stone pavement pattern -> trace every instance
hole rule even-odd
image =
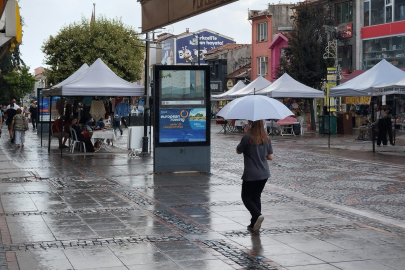
[[[212,141],[212,174],[153,174],[151,158],[128,158],[124,152],[126,136],[119,137],[112,154],[104,153],[86,156],[66,154],[61,158],[57,149],[48,154],[46,147],[41,147],[38,137],[28,131],[26,145],[22,150],[9,143],[5,135],[0,140],[0,269],[222,269],[310,269],[405,269],[405,184],[405,167],[401,161],[389,163],[390,159],[365,152],[350,152],[351,139],[332,138],[335,151],[324,151],[325,138],[308,134],[302,138],[277,138],[273,140],[275,159],[271,164],[271,176],[262,197],[264,221],[260,235],[252,235],[245,229],[250,218],[240,199],[240,178],[243,168],[243,156],[235,154],[235,147],[241,138],[240,134],[219,134],[217,128],[213,126]],[[345,144],[345,152],[337,150]],[[53,149],[57,141],[52,141]]]

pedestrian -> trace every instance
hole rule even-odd
[[[16,114],[13,118],[11,125],[14,132],[15,143],[16,143],[18,148],[21,147],[19,146],[24,147],[25,137],[25,131],[28,130],[28,122],[22,112],[21,108],[20,108],[16,110]]]
[[[386,133],[387,135],[386,122],[386,117],[385,106],[380,104],[378,107],[377,112],[378,129],[377,146],[380,146],[382,141],[383,144],[383,147],[387,146],[387,140]]]
[[[36,106],[36,103],[32,103],[30,108],[29,110],[32,126],[34,131],[37,127],[37,122],[38,110]]]
[[[120,116],[117,114],[115,114],[113,120],[113,128],[116,136],[116,129],[118,128],[120,130],[120,134],[123,135],[123,133],[120,122]]]
[[[26,119],[27,122],[29,122],[29,116],[30,114],[28,109],[26,105],[23,107],[23,114]]]
[[[242,177],[243,181],[241,195],[243,203],[252,216],[250,223],[247,227],[248,230],[258,234],[264,218],[261,212],[261,194],[270,175],[268,160],[273,160],[273,151],[270,140],[264,128],[263,120],[259,120],[251,123],[251,125],[246,125],[244,128],[244,136],[236,149],[237,154],[243,154],[244,160],[244,171]]]
[[[16,110],[14,108],[14,103],[12,103],[9,105],[9,109],[6,110],[6,117],[7,115],[6,123],[8,127],[10,137],[11,141],[11,143],[14,143],[14,133],[12,127],[12,122],[13,118],[16,114]]]
[[[392,113],[392,109],[388,108],[387,108],[385,112],[386,112],[386,119],[385,117],[386,125],[386,130],[387,130],[390,143],[390,145],[394,146],[393,136],[392,127],[392,119],[391,121]]]
[[[11,103],[15,104],[14,105],[14,108],[15,110],[21,107],[16,104],[16,100],[14,99],[13,98]],[[10,105],[9,105],[5,108],[8,109],[10,108]]]

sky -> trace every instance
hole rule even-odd
[[[19,0],[20,14],[24,18],[23,35],[23,42],[20,48],[23,60],[33,73],[35,68],[42,66],[47,67],[44,63],[44,55],[41,50],[43,43],[51,36],[57,35],[60,29],[64,26],[76,21],[80,21],[82,17],[90,19],[95,2],[96,16],[101,15],[111,18],[121,18],[124,24],[128,25],[141,32],[141,11],[141,5],[135,0],[117,0],[113,1],[109,0]],[[251,23],[247,20],[248,10],[262,10],[266,9],[269,2],[265,0],[239,0],[239,1],[226,5],[222,7],[179,22],[166,27],[163,31],[175,34],[184,33],[187,27],[191,32],[206,28],[227,36],[231,37],[238,43],[251,44]],[[279,3],[290,3],[291,1],[284,0]]]

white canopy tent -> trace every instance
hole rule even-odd
[[[243,88],[228,95],[226,96],[230,98],[228,99],[233,99],[239,97],[246,96],[244,95],[254,94],[254,92],[256,92],[272,84],[271,83],[271,82],[265,79],[264,77],[260,76],[248,85]]]
[[[334,87],[330,89],[330,97],[345,96],[370,96],[374,86],[391,84],[405,78],[405,72],[389,63],[384,59],[379,62],[379,63],[369,70],[354,78],[340,85]]]
[[[376,96],[401,94],[405,94],[405,78],[403,79],[398,81],[394,83],[385,85],[381,85],[373,87],[372,94],[372,96]]]
[[[43,96],[143,96],[145,91],[143,86],[140,86],[126,81],[118,76],[99,58],[92,64],[92,65],[75,79],[66,84],[61,83],[49,90],[43,92]]]
[[[50,90],[58,88],[62,87],[62,86],[67,84],[75,80],[86,71],[89,67],[87,63],[84,63],[79,69],[70,76],[63,81],[54,86],[49,89]],[[52,91],[48,91],[50,92]]]
[[[227,95],[228,95],[237,91],[247,86],[241,81],[238,81],[233,87],[226,92],[218,95],[211,95],[211,100],[227,100]]]
[[[261,90],[256,92],[256,94],[263,95],[267,95],[268,97],[277,98],[324,98],[324,92],[307,86],[297,81],[290,76],[285,72],[283,75],[270,85],[266,87]]]

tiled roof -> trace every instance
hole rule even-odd
[[[210,55],[217,54],[217,55],[231,51],[245,47],[250,46],[252,45],[248,44],[243,44],[229,43],[224,45],[210,50],[206,53],[206,57],[209,57]]]
[[[227,79],[238,78],[243,78],[250,77],[251,67],[251,63],[250,63],[231,73],[226,76]]]

